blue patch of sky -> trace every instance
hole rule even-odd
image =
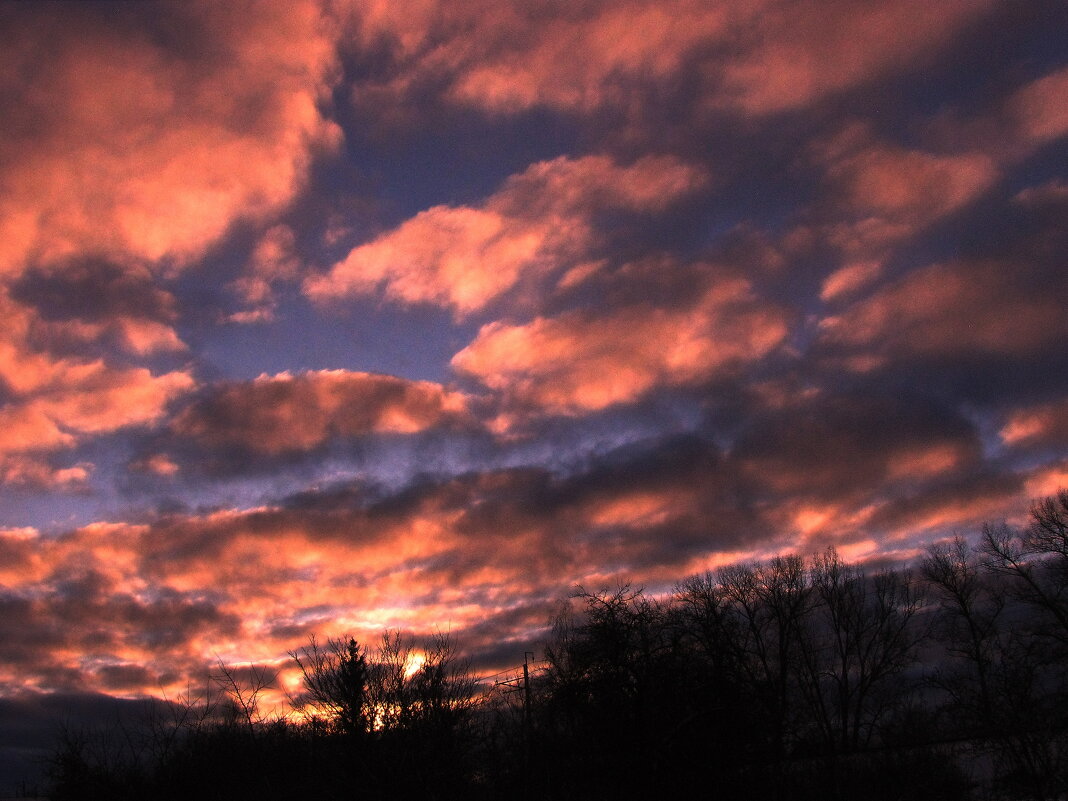
[[[38,489],[6,487],[0,487],[0,503],[4,510],[3,528],[33,527],[46,534],[54,534],[73,529],[91,522],[109,518],[100,516],[101,506],[97,498],[88,494],[69,492],[43,492]]]
[[[958,410],[973,426],[982,448],[983,460],[986,464],[1000,464],[1004,467],[1011,467],[1017,471],[1044,464],[1048,454],[1042,455],[1032,451],[1020,452],[1005,444],[999,433],[1007,419],[1003,413],[995,413],[985,408],[969,403],[963,403]]]
[[[1018,165],[1005,182],[1007,193],[1011,197],[1023,190],[1044,185],[1052,180],[1057,179],[1064,183],[1068,181],[1068,139],[1062,138],[1049,144]]]
[[[241,380],[286,371],[337,369],[385,373],[415,380],[447,381],[450,377],[447,361],[476,334],[477,325],[457,325],[447,310],[425,304],[409,306],[394,303],[374,295],[346,299],[321,307],[310,304],[301,294],[299,284],[282,284],[274,287],[278,303],[273,319],[250,323],[229,322],[228,317],[243,307],[226,284],[238,276],[256,237],[239,228],[198,267],[181,276],[170,287],[179,300],[182,316],[175,327],[195,358],[200,377],[206,380],[231,379]],[[177,367],[189,360],[189,353],[163,355],[153,360],[157,369]]]
[[[196,332],[193,347],[208,376],[242,379],[288,371],[340,369],[388,374],[412,380],[452,381],[448,361],[476,335],[476,324],[456,324],[447,310],[428,305],[404,306],[373,297],[357,297],[319,308],[294,294],[283,295],[273,321],[242,324],[234,323],[215,325]]]
[[[255,243],[257,231],[239,224],[196,270],[189,271],[172,285],[184,311],[178,332],[196,355],[204,377],[245,379],[286,370],[343,369],[385,373],[411,379],[446,381],[453,379],[447,363],[478,332],[475,324],[456,325],[449,311],[427,305],[403,306],[372,296],[344,300],[329,307],[314,307],[299,295],[299,286],[276,286],[281,300],[273,321],[245,324],[223,322],[240,305],[226,283],[239,276]],[[507,177],[538,161],[570,152],[576,144],[575,127],[562,117],[536,111],[489,124],[484,116],[467,110],[449,113],[441,126],[405,133],[388,142],[362,137],[350,126],[344,160],[320,165],[313,171],[313,183],[292,214],[298,240],[307,236],[302,224],[323,231],[330,221],[315,218],[316,198],[348,196],[363,218],[349,221],[357,227],[392,227],[436,204],[478,204],[497,189]],[[327,266],[374,232],[356,230],[356,239],[332,252],[329,247],[309,248],[304,255]]]
[[[440,116],[435,123],[399,133],[389,141],[360,135],[359,125],[348,126],[346,158],[368,177],[380,203],[388,210],[389,224],[395,225],[434,205],[476,205],[499,189],[504,180],[537,162],[563,156],[579,156],[580,137],[577,123],[569,117],[540,110],[490,120],[485,115],[469,110],[454,110]]]
[[[33,526],[46,533],[60,533],[97,521],[108,521],[129,519],[129,501],[122,486],[129,481],[129,463],[135,459],[135,447],[128,432],[121,431],[93,438],[55,459],[54,466],[58,468],[89,465],[87,483],[48,490],[7,485],[0,487],[0,505],[4,510],[4,525]]]

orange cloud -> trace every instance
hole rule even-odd
[[[535,279],[580,259],[595,240],[590,214],[605,208],[655,213],[702,183],[702,173],[669,157],[646,157],[625,168],[600,155],[577,159],[560,158],[535,164],[510,179],[479,208],[437,206],[422,212],[393,230],[355,249],[325,275],[306,279],[305,292],[318,300],[370,293],[383,286],[387,296],[408,303],[432,303],[452,307],[459,316],[472,313],[524,280]]]
[[[524,325],[512,325],[496,322],[483,326],[475,340],[452,358],[452,366],[525,405],[529,404],[544,414],[574,414],[601,409],[616,403],[631,401],[658,385],[685,385],[708,377],[718,370],[763,357],[784,340],[788,329],[782,312],[757,302],[747,281],[735,279],[718,282],[694,307],[677,309],[631,306],[603,312],[571,312],[552,318],[540,317]]]
[[[333,437],[347,437],[370,433],[413,433],[441,425],[457,425],[468,419],[466,397],[432,382],[411,381],[384,375],[334,370],[258,377],[250,382],[224,384],[180,413],[172,425],[176,433],[196,439],[207,447],[239,446],[247,450],[270,455],[313,449]]]
[[[998,433],[1004,443],[1011,446],[1036,445],[1046,445],[1053,446],[1068,442],[1068,399],[1055,402],[1016,410],[1010,414],[1006,422]]]
[[[89,363],[64,362],[52,365],[51,381],[16,396],[0,407],[0,478],[4,483],[62,487],[83,484],[89,477],[92,465],[84,464],[55,469],[43,458],[43,454],[71,447],[87,437],[112,432],[126,427],[152,425],[158,422],[173,399],[191,389],[195,382],[187,372],[177,371],[156,376],[143,368],[114,368],[98,361]]]
[[[291,228],[284,225],[277,225],[267,230],[255,247],[245,274],[230,285],[251,309],[231,315],[232,322],[256,322],[272,319],[275,304],[273,284],[278,281],[295,279],[299,276],[300,264],[294,252],[295,236]]]
[[[1033,500],[1054,495],[1068,488],[1068,461],[1063,460],[1034,470],[1025,483],[1025,490],[1029,498]]]
[[[1053,72],[1024,86],[1011,97],[1006,105],[1006,109],[1017,136],[1025,148],[1030,149],[1043,145],[1068,133],[1068,66]]]
[[[59,358],[28,344],[43,331],[53,337],[57,330],[79,329],[79,324],[41,323],[30,309],[13,301],[0,289],[0,310],[5,316],[6,326],[0,334],[0,384],[6,391],[6,399],[0,403],[0,479],[5,483],[60,487],[84,484],[92,467],[84,464],[57,468],[51,465],[44,455],[75,446],[87,438],[129,427],[155,425],[163,416],[170,402],[194,387],[194,379],[186,369],[156,375],[146,368],[114,365],[103,359]],[[173,331],[160,323],[157,330],[150,321],[121,317],[110,322],[147,349],[160,339],[170,344]],[[87,339],[94,339],[99,331],[84,332]]]
[[[852,2],[848,0],[812,4],[801,2],[776,2],[752,16],[745,27],[730,33],[741,41],[741,54],[724,66],[722,94],[716,100],[751,113],[770,113],[801,107],[830,94],[861,84],[883,75],[911,71],[936,57],[962,28],[985,15],[995,4],[990,0],[953,0],[934,7],[922,0],[895,0],[891,2]]]
[[[0,685],[48,688],[59,670],[68,688],[75,677],[89,688],[122,686],[124,692],[174,692],[199,679],[215,660],[284,662],[285,654],[316,632],[320,637],[349,634],[372,641],[386,625],[417,631],[451,630],[466,649],[495,648],[501,637],[545,625],[550,604],[577,582],[595,586],[623,576],[636,581],[671,582],[689,570],[831,541],[863,557],[881,532],[899,522],[874,519],[886,511],[851,492],[789,499],[756,515],[737,506],[740,471],[701,448],[675,454],[666,463],[654,453],[573,477],[554,476],[538,469],[516,469],[465,475],[379,498],[356,491],[341,504],[328,493],[307,492],[298,504],[165,517],[146,524],[95,523],[55,537],[27,529],[0,529],[0,579],[5,612],[0,631],[20,631],[23,636],[4,640]],[[908,504],[907,512],[925,525],[951,525],[1003,507],[1008,495],[990,490],[984,504],[965,503],[959,494]],[[123,665],[140,665],[144,673],[121,671]],[[843,475],[857,466],[851,463],[839,465]]]
[[[457,3],[415,2],[402,9],[391,3],[373,2],[361,5],[357,36],[363,47],[384,41],[392,45],[400,69],[375,89],[375,94],[400,98],[431,77],[448,76],[451,100],[499,112],[513,112],[539,105],[585,110],[624,100],[628,80],[645,77],[663,81],[678,72],[693,50],[722,36],[738,11],[747,16],[759,10],[759,3],[752,11],[685,0],[654,3],[625,0],[616,3],[596,2],[555,15],[533,7],[487,2]],[[572,57],[581,50],[583,59]]]
[[[1023,355],[1060,340],[1068,333],[1068,325],[1062,305],[1048,293],[1032,295],[1012,283],[1012,266],[995,262],[975,263],[958,262],[931,266],[915,271],[864,300],[849,307],[840,315],[822,320],[822,341],[829,345],[868,348],[874,351],[873,355],[927,355],[972,352],[1008,355]]]
[[[197,636],[209,633],[209,640],[218,640],[235,630],[237,621],[208,599],[211,589],[188,594],[178,593],[165,584],[149,585],[139,572],[139,549],[147,527],[98,523],[55,538],[29,531],[0,533],[0,550],[17,561],[4,590],[5,623],[24,633],[20,642],[12,642],[6,631],[0,681],[8,689],[31,687],[50,690],[57,679],[62,687],[83,686],[98,689],[109,685],[104,674],[109,667],[129,662],[143,666],[144,679],[129,691],[158,693],[162,677],[198,680],[208,654],[195,654],[197,669],[191,669],[187,644]]]
[[[93,471],[94,465],[85,461],[68,467],[58,468],[49,463],[48,459],[37,454],[15,453],[0,453],[0,483],[11,486],[20,486],[51,490],[68,491],[81,489],[85,487]],[[38,448],[48,449],[48,442],[39,444]],[[14,449],[19,450],[17,442]]]
[[[187,372],[177,371],[156,376],[144,368],[117,368],[107,366],[103,361],[81,362],[62,360],[47,364],[47,379],[31,385],[15,385],[17,395],[0,409],[0,414],[7,422],[0,437],[0,453],[34,450],[49,450],[74,444],[79,435],[113,431],[127,426],[152,424],[160,420],[170,400],[192,388],[194,381]]]
[[[827,301],[867,284],[893,249],[921,230],[979,198],[996,184],[1005,171],[1044,145],[1068,133],[1068,70],[1061,69],[1025,85],[990,109],[969,119],[946,114],[930,126],[931,139],[941,143],[934,150],[910,149],[877,141],[868,125],[856,123],[846,126],[838,135],[813,147],[813,156],[826,168],[829,204],[841,218],[824,229],[825,237],[848,258],[846,265],[827,279],[820,297]],[[1058,201],[1057,182],[1020,192],[1015,200],[1022,205]]]
[[[0,270],[9,275],[29,259],[48,262],[85,250],[180,264],[198,256],[238,217],[263,218],[281,209],[302,186],[313,151],[337,143],[339,129],[320,114],[316,103],[326,92],[335,62],[328,21],[314,3],[245,4],[192,3],[170,12],[160,24],[174,27],[158,39],[138,28],[111,26],[88,11],[72,20],[68,12],[44,11],[29,18],[17,46],[0,55],[3,74],[32,77],[15,88],[19,101],[8,105],[15,115],[0,147]],[[167,39],[197,39],[197,57],[161,43]]]
[[[285,661],[285,654],[316,631],[323,637],[347,632],[372,641],[385,626],[430,630],[436,625],[461,628],[486,620],[486,609],[469,601],[460,585],[440,594],[438,582],[422,577],[421,565],[460,543],[448,524],[458,512],[432,504],[403,518],[351,509],[335,516],[336,532],[324,539],[320,514],[298,515],[279,509],[228,511],[141,526],[116,523],[94,523],[58,537],[45,537],[30,529],[0,529],[0,575],[6,623],[21,631],[33,648],[5,647],[2,663],[18,665],[14,675],[0,668],[0,684],[47,688],[48,677],[61,667],[68,680],[78,675],[89,687],[109,686],[108,673],[119,664],[141,665],[144,676],[123,689],[142,693],[181,690],[187,681],[199,681],[216,659]]]
[[[732,2],[625,0],[587,3],[555,15],[540,7],[481,2],[457,4],[422,2],[400,8],[376,1],[361,7],[357,38],[364,46],[385,41],[392,46],[398,69],[387,80],[366,90],[372,98],[390,97],[395,103],[428,81],[446,79],[452,100],[494,112],[514,112],[540,105],[587,112],[606,106],[629,108],[644,88],[665,90],[686,71],[707,76],[704,89],[710,106],[763,114],[795,108],[886,74],[912,70],[932,59],[967,24],[983,16],[994,3],[953,0],[933,9],[921,0],[886,2],[827,2],[817,5],[788,1]]]
[[[922,229],[971,202],[989,189],[999,177],[998,162],[985,152],[938,154],[876,142],[865,125],[852,125],[814,149],[816,159],[825,166],[829,190],[829,201],[844,218],[826,229],[827,239],[851,260],[846,267],[829,278],[823,289],[824,300],[866,284],[879,270],[889,251]]]
[[[852,294],[867,286],[878,278],[882,271],[882,264],[877,261],[864,261],[849,264],[835,271],[825,279],[821,287],[820,299],[827,302]]]

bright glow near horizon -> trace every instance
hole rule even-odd
[[[279,666],[311,637],[352,636],[373,645],[384,628],[449,635],[480,671],[517,664],[569,590],[628,581],[659,591],[692,572],[793,550],[808,554],[834,544],[847,559],[904,561],[929,542],[997,520],[1023,521],[1031,499],[1068,485],[1068,227],[1068,8],[1036,2],[1033,15],[990,0],[831,2],[719,0],[596,0],[560,13],[519,3],[238,2],[1,4],[0,15],[0,451],[0,696],[23,690],[171,695],[204,680],[218,660]]]

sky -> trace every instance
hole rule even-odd
[[[977,532],[984,521],[1023,522],[1031,501],[1068,485],[1068,5],[1054,0],[825,0],[410,0],[0,4],[0,697],[28,705],[36,695],[174,696],[219,662],[276,664],[314,635],[375,640],[385,626],[422,634],[446,630],[482,671],[517,663],[573,588],[628,582],[657,591],[720,564],[827,549],[875,565],[905,564],[936,539]]]

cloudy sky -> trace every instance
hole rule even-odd
[[[0,693],[175,693],[214,662],[276,661],[313,635],[448,630],[484,669],[516,663],[561,596],[625,579],[654,589],[726,562],[835,546],[848,558],[901,564],[931,540],[1026,514],[1030,500],[1068,485],[1068,6],[1057,0],[733,0],[365,0],[260,2],[6,3],[0,6]]]

